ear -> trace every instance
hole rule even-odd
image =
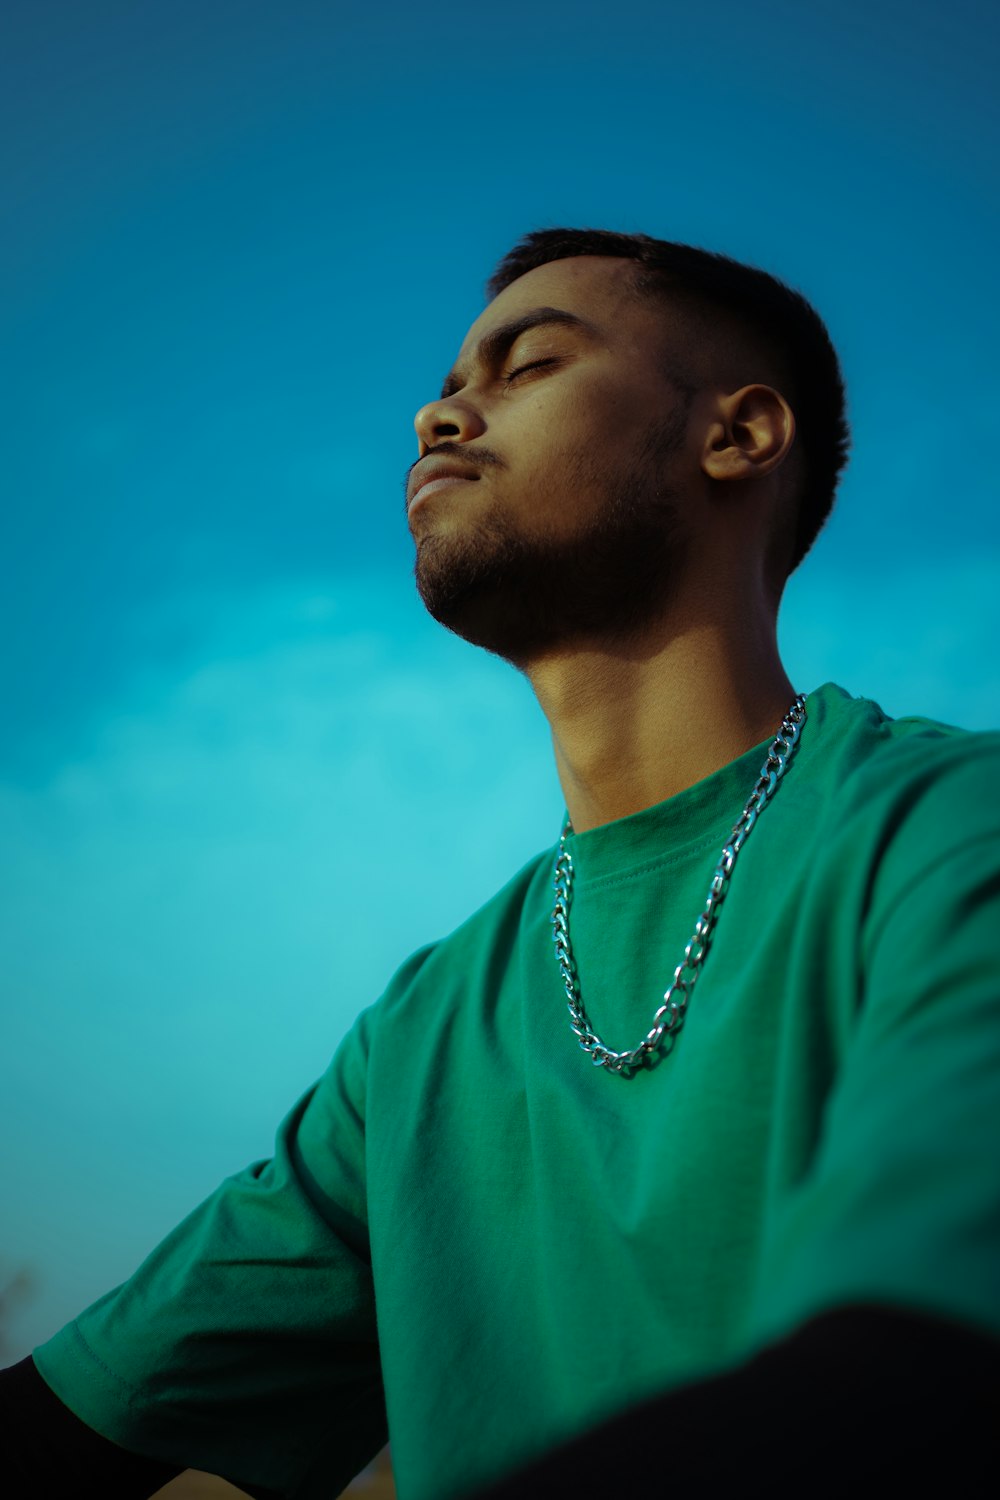
[[[780,392],[769,386],[754,384],[732,393],[718,393],[714,403],[715,409],[707,428],[700,466],[710,479],[722,481],[754,480],[769,474],[781,464],[791,448],[795,433],[795,420],[791,408]]]

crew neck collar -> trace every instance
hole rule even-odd
[[[672,797],[639,812],[567,837],[567,847],[572,856],[576,882],[589,883],[637,869],[648,862],[674,859],[686,849],[713,840],[721,843],[736,823],[757,780],[775,734],[771,735],[730,763]],[[806,696],[806,716],[796,753],[796,761],[810,760],[818,736],[830,719],[839,717],[852,700],[849,693],[829,682]]]

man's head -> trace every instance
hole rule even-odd
[[[417,546],[417,581],[430,612],[455,631],[523,666],[537,654],[590,635],[632,636],[668,608],[689,568],[731,565],[754,549],[775,608],[786,576],[806,552],[827,514],[846,449],[843,391],[835,354],[820,320],[802,298],[764,273],[686,246],[599,231],[553,230],[530,235],[503,260],[487,288],[493,299],[469,332],[440,398],[417,413],[421,459],[409,476],[409,521]]]

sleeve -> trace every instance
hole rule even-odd
[[[89,1427],[127,1450],[166,1463],[207,1470],[249,1489],[259,1487],[290,1495],[311,1495],[320,1475],[325,1492],[337,1493],[385,1443],[386,1429],[367,1226],[364,1123],[368,1039],[374,1011],[364,1012],[337,1051],[328,1072],[279,1126],[274,1156],[229,1179],[165,1239],[128,1281],[93,1305],[33,1354],[35,1363],[50,1389]]]
[[[908,796],[898,795],[886,820],[880,857],[872,863],[870,899],[856,949],[859,1006],[823,1116],[821,1135],[808,1170],[779,1208],[761,1263],[750,1348],[762,1348],[819,1313],[852,1303],[876,1304],[949,1319],[1000,1338],[1000,800],[997,796],[1000,736],[969,736],[970,745],[946,748],[935,772]]]

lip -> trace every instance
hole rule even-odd
[[[437,478],[433,477],[418,487],[409,503],[408,509],[412,511],[417,505],[434,494],[444,489],[473,481],[471,476],[446,475]]]
[[[407,502],[408,508],[412,507],[419,496],[423,497],[456,482],[474,482],[480,477],[478,473],[452,460],[426,460],[416,466],[411,474]]]

